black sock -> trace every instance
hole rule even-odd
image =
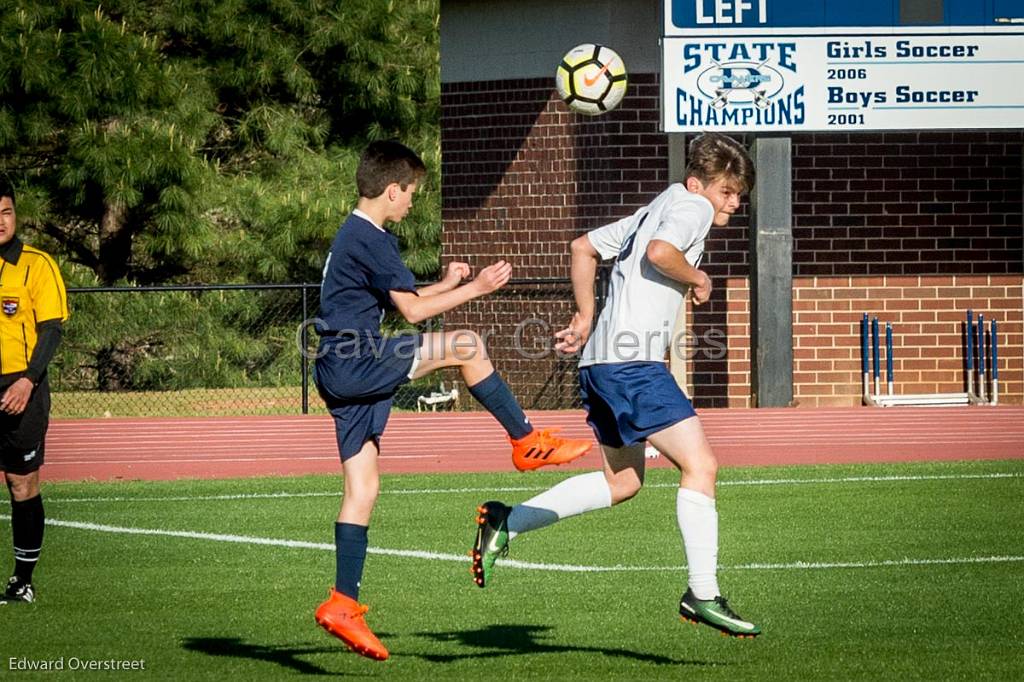
[[[347,523],[335,523],[336,558],[336,573],[335,590],[358,601],[359,591],[368,544],[368,527],[359,525]]]
[[[534,430],[518,402],[507,385],[495,371],[483,380],[468,388],[472,396],[495,417],[513,439],[521,439]]]
[[[45,517],[41,494],[30,499],[21,501],[12,500],[12,512],[11,517],[13,541],[15,557],[15,567],[14,574],[24,582],[31,582],[33,572],[39,557],[43,540]]]

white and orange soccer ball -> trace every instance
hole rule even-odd
[[[556,88],[560,97],[571,110],[586,115],[598,115],[614,109],[622,100],[626,92],[627,82],[626,69],[621,57],[613,50],[605,46],[590,44],[582,44],[575,47],[566,54],[556,70]]]

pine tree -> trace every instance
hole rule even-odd
[[[423,154],[432,172],[412,215],[401,228],[407,262],[419,276],[437,271],[440,230],[438,0],[363,0],[339,3],[322,0],[115,0],[104,5],[74,0],[48,5],[30,0],[5,0],[0,19],[0,167],[19,185],[19,219],[54,242],[58,254],[87,268],[95,282],[236,281],[316,280],[331,236],[356,199],[353,178],[358,153],[368,140],[398,136]]]

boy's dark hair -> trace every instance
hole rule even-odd
[[[745,147],[734,139],[718,133],[704,133],[693,140],[688,148],[687,159],[686,177],[693,176],[706,185],[723,177],[734,179],[742,185],[741,192],[748,192],[753,188],[755,180],[755,172],[753,163]]]
[[[4,197],[10,197],[12,204],[16,204],[16,199],[14,186],[6,176],[0,175],[0,200]]]
[[[390,183],[398,183],[404,191],[412,183],[420,182],[426,171],[424,163],[416,153],[404,145],[394,140],[372,142],[362,154],[356,174],[356,182],[360,197],[373,199],[380,196]]]

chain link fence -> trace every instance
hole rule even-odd
[[[319,306],[319,284],[291,284],[129,288],[125,287],[68,289],[71,314],[60,349],[49,370],[55,418],[159,416],[223,416],[325,413],[311,376],[317,338],[309,322],[316,317]],[[423,332],[468,328],[483,336],[495,365],[527,409],[566,409],[578,407],[576,360],[554,353],[552,334],[567,323],[573,311],[571,283],[566,279],[514,281],[500,291],[417,326]],[[403,386],[395,397],[395,409],[478,409],[455,370],[446,370]],[[408,326],[396,316],[388,316],[383,327],[391,332]]]

